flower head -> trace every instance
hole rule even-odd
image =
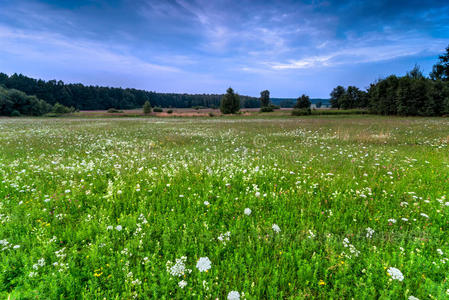
[[[208,257],[201,257],[198,261],[196,265],[197,269],[201,272],[208,271],[211,267],[211,262]]]
[[[237,291],[232,291],[228,293],[227,299],[230,300],[236,300],[240,299],[240,293]]]
[[[249,208],[245,208],[244,210],[244,214],[249,216],[251,214],[252,210]]]
[[[387,273],[391,276],[393,280],[397,280],[402,281],[404,280],[404,277],[402,273],[399,269],[392,267],[390,267],[387,271]]]

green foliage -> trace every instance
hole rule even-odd
[[[267,90],[265,90],[260,93],[260,102],[261,110],[262,112],[262,108],[271,106],[270,105],[270,92]]]
[[[63,105],[57,102],[53,107],[52,112],[56,114],[66,114],[74,112],[76,110],[72,107],[70,108]]]
[[[302,96],[298,98],[296,103],[294,107],[296,109],[309,109],[310,111],[311,102],[309,96],[308,96],[304,94]]]
[[[163,109],[160,107],[156,107],[152,110],[155,112],[163,112]]]
[[[168,109],[167,112],[168,114],[172,114],[173,112],[173,110],[172,109]]]
[[[448,45],[445,53],[439,56],[439,62],[433,66],[433,69],[431,73],[430,72],[430,77],[434,80],[436,80],[449,81],[449,45]]]
[[[16,117],[21,116],[20,112],[16,110],[13,110],[10,115],[12,117]]]
[[[266,107],[261,107],[260,110],[260,112],[273,112],[274,110],[272,106],[264,106]]]
[[[20,74],[14,74],[10,76],[0,72],[0,86],[3,85],[8,88],[20,90],[29,95],[34,95],[52,105],[58,102],[68,107],[72,106],[81,110],[106,110],[112,107],[119,109],[130,109],[141,108],[146,101],[151,101],[152,106],[187,108],[197,106],[215,108],[219,107],[220,101],[223,95],[211,94],[189,94],[159,93],[141,90],[93,86],[86,86],[82,84],[67,84],[61,81],[52,80],[48,81],[34,79]],[[246,96],[240,96],[241,100],[241,106],[245,108],[255,108],[260,106],[258,98]]]
[[[45,101],[41,100],[34,96],[29,96],[22,92],[17,90],[11,89],[7,89],[0,87],[0,115],[9,116],[14,110],[18,112],[22,115],[36,116],[40,116],[47,113],[51,110],[51,106],[47,103]]]
[[[330,99],[330,103],[332,108],[340,108],[340,100],[346,92],[345,88],[344,87],[340,85],[333,89],[333,90],[330,94],[331,98]]]
[[[150,114],[152,112],[152,108],[150,103],[147,99],[147,102],[146,100],[143,106],[143,110],[144,114]]]
[[[230,87],[229,89],[228,87],[226,94],[222,97],[220,105],[220,111],[224,114],[233,114],[237,113],[240,109],[240,99],[239,95],[234,93],[233,89]]]
[[[292,116],[296,116],[311,115],[312,113],[311,109],[309,108],[294,108],[291,113]]]

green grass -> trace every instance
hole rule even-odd
[[[423,299],[442,299],[448,297],[449,251],[449,120],[442,118],[390,118],[370,116],[317,116],[273,118],[263,115],[257,117],[188,118],[18,119],[0,119],[0,297],[13,299],[100,298],[113,299],[178,298],[226,298],[229,292],[236,291],[245,299],[347,299],[406,299],[411,295]],[[166,270],[180,257],[185,257],[185,275],[174,276]],[[201,256],[209,258],[212,266],[207,272],[200,272],[195,265]],[[401,281],[392,279],[387,270],[391,267],[399,269],[405,278]],[[367,237],[367,227],[375,230],[371,237]],[[183,289],[178,284],[182,279],[188,284]],[[277,224],[281,231],[276,234],[272,224]],[[246,207],[251,209],[251,215],[243,214]]]

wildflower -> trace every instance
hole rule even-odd
[[[218,240],[224,243],[225,244],[227,243],[225,242],[230,240],[230,233],[229,231],[227,232],[219,235]]]
[[[435,250],[437,251],[439,255],[443,255],[443,251],[440,249]]]
[[[388,275],[392,277],[393,280],[397,280],[402,281],[404,280],[404,277],[402,273],[399,269],[392,267],[390,267],[387,271]]]
[[[209,205],[211,204],[207,201],[204,201],[204,205],[208,206]]]
[[[256,192],[255,195],[256,197],[260,197],[260,192]]]
[[[168,272],[173,276],[179,277],[183,275],[187,272],[188,272],[192,271],[190,270],[185,267],[185,263],[187,259],[187,257],[183,256],[179,259],[176,259],[176,261],[174,264],[170,261],[168,261],[166,265],[167,269],[167,273]]]
[[[419,300],[419,298],[415,297],[411,295],[411,296],[408,297],[408,300]]]
[[[367,228],[366,229],[367,232],[366,237],[368,238],[372,238],[372,237],[375,231],[371,228],[369,227]]]
[[[182,290],[187,284],[188,283],[184,280],[182,280],[178,282],[178,285]]]
[[[394,223],[392,224],[396,223],[396,219],[391,219],[393,218],[387,220],[389,221],[387,222]]]
[[[244,214],[249,216],[251,214],[252,210],[249,208],[245,208],[244,210]]]
[[[420,215],[426,218],[428,218],[430,217],[426,214],[425,213],[421,213]]]
[[[20,245],[17,245],[13,246],[13,249],[19,249],[20,247]]]
[[[196,268],[201,272],[208,271],[211,267],[211,262],[208,257],[201,257],[198,261],[196,265]]]
[[[117,225],[115,229],[118,231],[121,231],[122,230],[122,226],[121,225]]]
[[[310,238],[311,239],[315,237],[315,234],[310,230],[309,229],[309,234],[308,238]]]
[[[230,300],[236,300],[240,299],[240,293],[237,291],[232,291],[228,293],[227,299]]]
[[[272,228],[276,233],[279,233],[281,231],[280,227],[276,224],[274,224],[273,223]]]

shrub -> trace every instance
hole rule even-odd
[[[232,114],[238,112],[240,108],[240,98],[238,94],[235,94],[232,88],[228,88],[226,94],[222,97],[220,105],[220,109],[223,114]]]
[[[291,114],[294,116],[298,116],[309,115],[311,114],[311,109],[309,108],[296,108],[294,109],[293,109]]]
[[[215,117],[215,114],[213,112],[209,112],[209,117]]]
[[[168,110],[167,111],[168,115],[169,114],[173,113],[173,111],[174,110],[170,109]]]
[[[163,112],[163,109],[160,107],[155,107],[154,109],[153,107],[153,112]]]
[[[75,109],[73,107],[71,108],[65,106],[59,103],[56,103],[53,107],[53,112],[57,114],[65,114],[73,112]]]
[[[21,116],[20,112],[16,110],[13,110],[10,115],[12,117],[16,117]]]
[[[267,106],[265,107],[261,107],[260,112],[273,112],[273,107],[271,106]]]
[[[144,114],[150,114],[152,112],[152,108],[150,102],[148,101],[146,101],[143,106],[143,110]]]
[[[106,111],[109,113],[122,113],[123,111],[113,108],[110,108]]]

